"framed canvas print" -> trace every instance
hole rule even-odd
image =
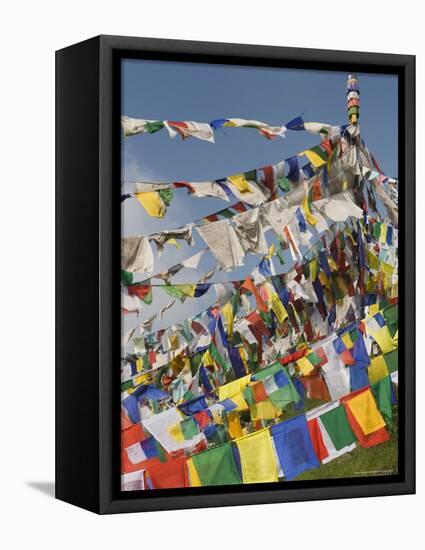
[[[415,293],[414,288],[414,57],[408,56],[103,36],[57,51],[57,180],[56,497],[99,513],[109,513],[414,493],[414,330]]]

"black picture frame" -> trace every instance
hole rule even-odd
[[[411,494],[415,491],[415,56],[322,50],[111,36],[99,36],[56,52],[56,498],[101,514],[311,500]],[[120,91],[119,62],[122,57],[243,65],[397,74],[399,78],[399,225],[400,306],[399,317],[400,346],[399,403],[399,473],[395,476],[223,487],[210,487],[123,493],[119,489],[119,395],[115,388],[119,388],[120,335],[119,309],[120,201],[118,195],[120,189],[119,98]]]

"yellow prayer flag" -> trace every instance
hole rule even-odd
[[[314,370],[314,366],[306,357],[302,357],[296,361],[297,364],[300,370],[303,375],[307,375],[313,371]]]
[[[192,297],[195,295],[196,285],[197,284],[180,284],[175,286],[179,287],[177,288],[180,290],[187,296]]]
[[[325,288],[329,289],[331,288],[331,284],[329,279],[325,273],[324,271],[320,271],[319,274],[319,280],[322,285],[326,287]]]
[[[302,205],[305,215],[307,222],[311,225],[315,226],[317,222],[316,218],[313,215],[310,209],[310,207],[307,195],[305,195]]]
[[[278,478],[276,465],[276,461],[271,438],[268,428],[235,440],[240,454],[243,483],[253,483],[276,482]]]
[[[279,322],[279,323],[283,323],[283,322],[288,316],[287,312],[279,297],[275,291],[271,295],[271,307]]]
[[[273,419],[279,417],[279,412],[273,404],[269,399],[256,403],[255,403],[250,406],[250,411],[251,417],[253,421],[260,420],[266,420]]]
[[[202,486],[198,473],[191,457],[187,460],[188,473],[189,471],[190,485],[193,487],[198,487]]]
[[[136,360],[136,368],[137,372],[141,372],[143,369],[143,362],[141,357],[138,357]]]
[[[368,316],[372,316],[379,312],[379,304],[375,303],[377,304],[371,304],[369,307],[369,309]]]
[[[139,202],[144,208],[147,213],[152,217],[156,217],[160,218],[164,217],[166,210],[165,206],[158,192],[154,191],[149,192],[135,193],[135,196]]]
[[[275,250],[275,244],[273,243],[270,247],[268,251],[267,258],[267,259],[271,259],[273,257]]]
[[[226,384],[219,387],[218,390],[219,400],[221,401],[227,398],[233,399],[231,398],[239,393],[249,384],[251,376],[250,374],[245,376]]]
[[[348,401],[347,404],[351,412],[360,426],[363,432],[366,436],[385,426],[385,422],[378,409],[374,398],[370,390],[367,390],[356,396]]]
[[[317,259],[315,259],[310,262],[310,273],[312,281],[315,281],[317,275],[318,267],[318,263]]]
[[[387,235],[387,226],[385,223],[381,223],[380,231],[380,235],[379,239],[381,243],[386,243]]]
[[[242,346],[238,348],[239,352],[239,354],[247,372],[249,371],[249,367],[247,353],[244,347],[243,348]]]
[[[228,302],[222,307],[221,311],[226,321],[227,325],[227,332],[230,337],[232,336],[233,332],[233,308],[230,302]]]
[[[368,373],[369,379],[371,384],[378,382],[388,376],[388,371],[383,355],[379,355],[371,359],[371,364],[368,368]]]
[[[306,150],[300,153],[299,152],[299,156],[306,156],[308,159],[313,165],[313,166],[317,168],[325,164],[326,164],[327,160],[325,160],[318,155],[317,153],[312,150]]]
[[[211,355],[209,351],[209,349],[207,349],[204,354],[202,359],[202,363],[204,366],[215,365],[215,362]]]
[[[248,409],[249,408],[247,403],[244,397],[242,392],[240,392],[229,398],[238,406],[235,410],[236,411],[243,411]]]
[[[368,331],[371,337],[375,340],[379,347],[382,353],[387,353],[394,350],[393,342],[387,326],[383,326],[376,330],[372,330],[372,332],[368,326]]]
[[[177,350],[179,346],[179,337],[177,333],[174,334],[170,336],[170,348],[173,350]]]
[[[238,438],[242,436],[242,429],[238,412],[237,411],[233,411],[227,414],[228,421],[228,428],[231,438],[234,439]]]
[[[398,348],[398,330],[397,330],[394,335],[392,339],[394,347],[394,348]]]
[[[228,177],[228,179],[239,191],[243,193],[247,193],[252,192],[252,188],[250,187],[249,183],[246,179],[244,174],[238,174]]]
[[[376,271],[378,270],[378,265],[379,267],[377,256],[370,251],[368,249],[367,254],[368,264],[370,268]]]
[[[331,271],[336,271],[338,269],[336,264],[332,256],[328,256],[327,260],[328,260],[329,267],[331,268]]]
[[[146,373],[139,376],[134,379],[134,383],[135,385],[139,385],[149,381],[150,377],[150,374]]]
[[[347,348],[347,349],[351,349],[354,345],[352,341],[349,333],[345,333],[341,338]]]
[[[336,283],[341,292],[344,296],[348,295],[348,288],[345,280],[344,277],[340,276],[337,276],[336,279]],[[335,268],[336,270],[336,265]]]
[[[386,275],[391,278],[393,274],[394,270],[394,267],[389,264],[385,263],[386,262],[381,262],[380,265],[380,271]]]
[[[174,375],[176,375],[180,373],[186,365],[187,358],[183,357],[183,355],[179,354],[170,361],[170,368],[171,368]]]

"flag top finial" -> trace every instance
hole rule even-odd
[[[350,124],[358,125],[360,101],[359,99],[360,93],[359,91],[357,75],[353,74],[348,74],[347,81],[347,106],[348,120]]]

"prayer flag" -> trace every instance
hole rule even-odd
[[[314,450],[309,432],[305,415],[295,417],[276,425],[272,426],[271,431],[279,460],[284,475],[287,480],[292,480],[306,470],[318,467],[320,464]]]
[[[274,482],[278,481],[276,462],[271,438],[268,428],[248,435],[236,440],[236,444],[240,454],[243,483],[257,483]]]
[[[141,205],[142,205],[149,216],[161,218],[165,216],[166,208],[162,199],[158,192],[154,191],[150,191],[152,192],[135,193],[135,196]]]
[[[371,391],[372,390],[368,389],[349,399],[347,398],[345,401],[348,407],[363,431],[364,435],[368,435],[376,431],[385,426],[385,422],[380,413],[377,407]]]
[[[229,485],[240,484],[241,480],[233,456],[231,443],[226,443],[219,446],[197,454],[192,456],[191,460],[199,478],[200,486]]]
[[[347,416],[343,405],[339,405],[333,409],[321,415],[320,420],[324,425],[336,449],[339,450],[355,442],[356,438],[347,419]]]

